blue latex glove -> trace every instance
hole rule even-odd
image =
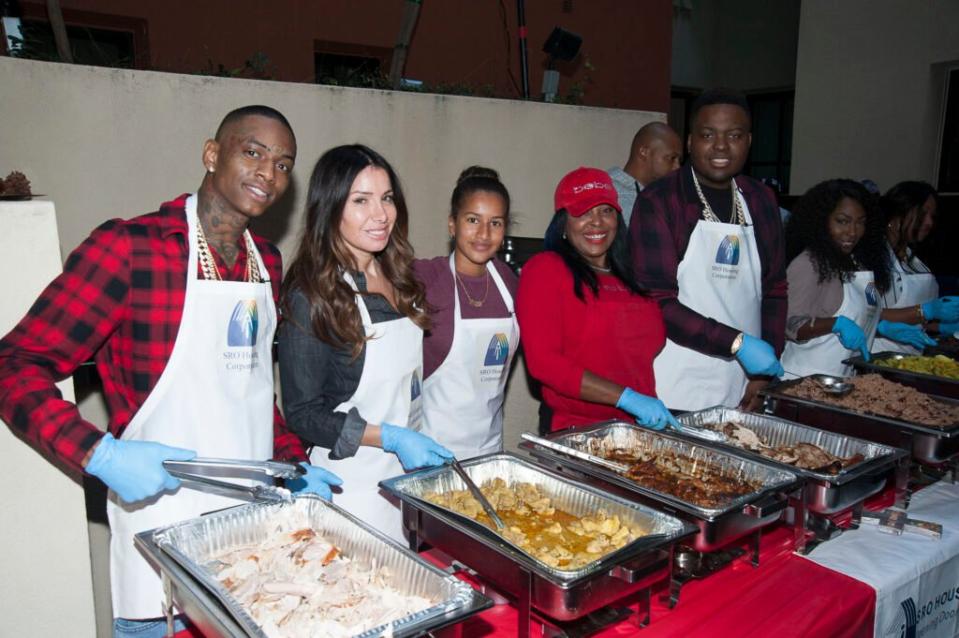
[[[669,423],[679,426],[676,420],[660,399],[638,393],[630,388],[625,388],[617,402],[616,407],[627,412],[636,418],[637,423],[654,430],[662,430]]]
[[[922,311],[924,316],[927,321],[937,321],[949,323],[954,323],[959,322],[959,297],[950,296],[946,296],[926,302],[921,305]]]
[[[454,454],[450,451],[437,443],[431,438],[418,432],[384,423],[380,426],[382,446],[384,450],[396,454],[405,470],[411,470],[423,467],[430,467],[439,466],[454,458]]]
[[[780,377],[784,375],[784,370],[778,359],[772,346],[763,340],[745,334],[742,345],[735,356],[748,374]]]
[[[85,468],[88,473],[99,478],[125,502],[131,503],[151,497],[165,490],[174,490],[179,487],[180,481],[168,473],[162,465],[163,460],[190,460],[196,457],[195,451],[172,447],[149,441],[128,441],[116,439],[108,432],[99,442]]]
[[[939,332],[941,336],[951,336],[956,334],[959,330],[959,322],[939,322]]]
[[[927,335],[921,326],[889,321],[885,320],[881,320],[877,327],[877,332],[881,335],[895,341],[910,345],[922,351],[926,346],[936,345],[936,341]]]
[[[862,329],[852,320],[844,316],[837,316],[833,324],[831,331],[837,334],[840,341],[845,348],[849,350],[859,350],[865,361],[870,361],[870,354],[867,345],[867,339]]]
[[[306,462],[300,462],[300,466],[306,470],[306,474],[295,479],[287,479],[286,484],[287,488],[295,493],[310,493],[315,494],[326,500],[331,500],[332,496],[331,486],[338,486],[342,484],[342,479],[333,473],[323,468],[312,465]]]

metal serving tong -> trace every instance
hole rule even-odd
[[[628,465],[622,463],[616,462],[548,440],[528,432],[520,434],[523,439],[557,452],[592,463],[622,474],[627,473],[629,469]]]
[[[168,460],[163,462],[164,468],[173,476],[180,479],[186,487],[200,491],[235,498],[243,498],[256,501],[287,502],[292,501],[292,494],[288,490],[269,484],[240,485],[236,483],[214,479],[213,476],[228,476],[248,478],[262,476],[273,478],[294,479],[304,475],[307,471],[298,464],[276,461],[260,461],[207,458],[198,458],[188,461],[180,461]]]
[[[676,425],[672,423],[668,423],[667,428],[689,436],[711,442],[725,443],[728,442],[728,437],[725,433],[711,429],[691,426],[683,424]]]
[[[470,492],[483,508],[486,513],[496,526],[498,530],[504,530],[506,526],[491,504],[465,470],[454,457],[449,463],[458,476],[463,480]]]

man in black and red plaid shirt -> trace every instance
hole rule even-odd
[[[290,124],[276,109],[251,105],[229,113],[203,149],[202,159],[206,172],[198,192],[162,204],[157,212],[102,224],[65,260],[64,271],[43,292],[17,326],[0,341],[0,416],[16,434],[49,458],[69,470],[97,475],[110,489],[111,566],[116,634],[166,629],[143,621],[162,616],[160,580],[133,547],[131,534],[230,504],[184,488],[164,469],[163,460],[186,460],[197,456],[302,462],[307,458],[300,439],[288,430],[274,402],[271,351],[277,315],[275,307],[282,271],[280,252],[271,244],[247,231],[249,222],[263,213],[287,191],[297,147]],[[107,434],[81,417],[76,405],[63,400],[55,385],[92,357],[96,360],[110,415]],[[329,485],[339,483],[334,475],[304,463],[305,476],[290,483],[291,489],[330,495]]]
[[[746,97],[732,91],[716,90],[704,92],[693,105],[688,143],[689,163],[643,190],[636,201],[629,227],[631,252],[637,278],[660,303],[667,329],[668,343],[654,364],[657,393],[671,410],[696,410],[717,405],[755,407],[758,391],[769,379],[784,373],[777,357],[783,350],[787,298],[783,233],[777,202],[771,191],[755,179],[740,174],[748,155],[751,142],[751,117]]]

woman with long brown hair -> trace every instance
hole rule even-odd
[[[407,239],[408,213],[399,180],[389,163],[372,149],[358,144],[329,149],[318,161],[310,178],[306,226],[296,255],[282,286],[282,305],[286,315],[279,336],[280,373],[284,407],[289,428],[312,446],[311,462],[335,471],[343,480],[343,507],[397,540],[402,540],[401,518],[396,505],[379,494],[377,481],[419,467],[440,465],[453,454],[419,432],[423,329],[429,326],[422,288],[412,274],[413,251]]]

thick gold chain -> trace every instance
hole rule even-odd
[[[692,177],[697,194],[704,208],[703,212],[703,216],[707,221],[723,223],[718,217],[712,209],[703,192],[696,176],[695,170],[692,170]],[[740,199],[737,194],[738,189],[734,179],[730,180],[730,189],[732,197],[732,203],[738,225],[745,225],[745,216]]]
[[[206,280],[222,281],[222,279],[205,236],[202,226],[198,221],[197,228],[198,250],[198,257],[203,275]],[[245,281],[259,284],[262,280],[256,256],[254,243],[248,229],[244,233],[244,238],[247,254]]]

